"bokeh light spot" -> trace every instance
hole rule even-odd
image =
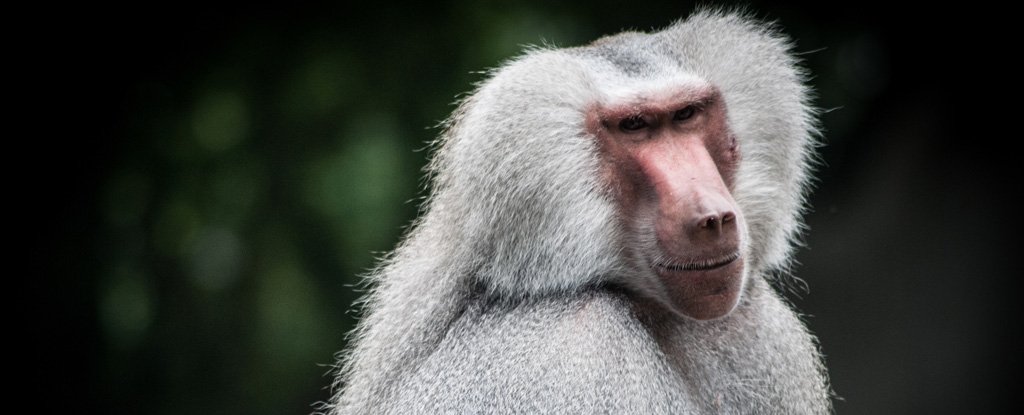
[[[151,297],[151,289],[146,283],[146,276],[123,263],[115,268],[101,289],[99,304],[100,323],[110,343],[118,348],[129,349],[135,346],[142,338],[151,324],[153,316],[153,301]]]
[[[341,51],[337,50],[325,50],[310,58],[303,64],[297,67],[289,82],[286,95],[282,101],[288,114],[297,117],[321,116],[335,114],[345,102],[347,97],[354,96],[353,92],[356,86],[353,67],[358,64]]]
[[[192,275],[198,285],[208,291],[219,291],[238,279],[240,264],[242,260],[243,252],[242,242],[234,232],[228,229],[215,227],[204,229],[198,235],[192,248],[191,263]]]
[[[200,216],[192,204],[184,201],[172,201],[163,206],[160,210],[152,231],[154,248],[162,254],[171,257],[177,257],[189,253],[189,249],[200,227]]]
[[[407,193],[406,179],[403,175],[404,149],[393,120],[389,115],[370,114],[354,118],[361,121],[358,126],[345,134],[344,146],[341,150],[326,156],[314,164],[308,171],[305,189],[305,201],[317,212],[332,222],[341,232],[350,245],[352,253],[386,249],[392,241],[393,235],[379,231],[394,226],[401,214],[402,195]]]
[[[226,91],[210,91],[200,98],[192,114],[191,125],[197,141],[200,146],[213,153],[219,153],[230,149],[245,139],[249,128],[249,116],[246,102],[238,93]]]

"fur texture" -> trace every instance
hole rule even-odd
[[[826,413],[831,410],[826,376],[816,345],[796,315],[766,283],[766,275],[785,268],[798,230],[814,136],[814,120],[803,78],[784,38],[771,27],[731,14],[700,12],[656,34],[622,33],[580,48],[532,50],[495,71],[454,113],[431,164],[432,192],[421,217],[398,247],[369,277],[372,287],[364,303],[366,313],[340,362],[334,398],[325,410],[333,413]],[[645,271],[636,268],[633,236],[623,229],[598,173],[599,163],[595,140],[583,131],[584,113],[593,103],[695,79],[715,85],[726,99],[729,121],[743,154],[733,194],[749,225],[744,235],[748,281],[739,307],[726,317],[703,323],[666,313],[646,297]]]

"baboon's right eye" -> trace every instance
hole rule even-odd
[[[632,117],[626,118],[620,121],[619,126],[620,130],[624,132],[635,132],[645,128],[649,125],[641,116],[634,116]]]

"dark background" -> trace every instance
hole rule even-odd
[[[17,194],[14,226],[30,240],[27,271],[11,278],[29,285],[13,295],[14,320],[32,339],[13,363],[27,378],[24,400],[41,407],[111,414],[247,413],[254,414],[307,413],[329,396],[327,373],[357,316],[350,304],[359,296],[352,286],[378,255],[392,248],[417,209],[425,142],[435,138],[455,99],[483,78],[479,71],[498,65],[530,44],[578,45],[622,29],[657,29],[692,11],[692,3],[590,1],[560,3],[447,1],[428,4],[351,5],[343,3],[302,8],[220,7],[175,3],[139,9],[61,8],[10,41],[37,46],[18,51],[11,88],[24,93],[13,121],[33,128],[12,138],[8,177]],[[805,248],[798,251],[796,273],[808,286],[789,295],[821,342],[842,413],[989,413],[1008,401],[1009,368],[1019,366],[1012,284],[1010,231],[1019,225],[1003,194],[1019,194],[1020,184],[1009,174],[1013,137],[1001,129],[1017,120],[1001,116],[988,96],[1003,89],[999,62],[983,51],[988,26],[965,10],[893,12],[882,5],[783,5],[748,2],[759,18],[778,21],[811,71],[825,133]]]

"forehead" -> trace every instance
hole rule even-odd
[[[619,35],[600,39],[589,46],[581,49],[581,56],[588,61],[586,66],[591,67],[590,76],[593,87],[604,102],[611,103],[639,102],[653,100],[663,100],[682,95],[696,95],[703,91],[711,90],[712,85],[705,79],[682,67],[678,58],[664,53],[669,48],[660,46],[661,39],[656,36],[636,33],[626,33]]]
[[[655,101],[673,101],[695,99],[706,94],[714,88],[707,80],[690,72],[681,69],[676,63],[662,57],[652,56],[648,63],[661,65],[652,66],[649,71],[641,74],[632,74],[617,70],[613,64],[606,62],[597,64],[607,66],[591,72],[591,81],[599,101],[609,104],[641,103]]]

